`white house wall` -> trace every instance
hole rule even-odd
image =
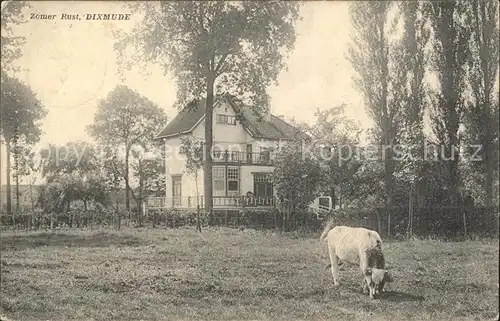
[[[192,197],[192,202],[191,206],[196,205],[195,196],[197,195],[196,190],[196,183],[195,176],[191,174],[184,173],[182,179],[182,194],[184,202],[187,201],[187,197]],[[203,195],[203,171],[201,168],[198,172],[197,180],[198,182],[198,190],[199,196]]]
[[[253,193],[254,191],[254,177],[253,173],[272,173],[275,167],[268,166],[242,165],[240,168],[240,195],[246,195],[249,191]],[[182,184],[182,192],[185,197],[190,196],[194,197],[196,195],[195,182],[194,177],[186,174],[187,175],[183,175]],[[201,197],[204,193],[203,172],[201,168],[198,173],[198,188],[199,194]],[[224,166],[222,165],[213,165],[216,166]],[[230,165],[229,167],[235,167]]]
[[[172,175],[178,175],[183,174],[185,162],[179,157],[179,153],[181,142],[179,137],[173,137],[165,140],[165,175],[165,180],[166,188],[165,188],[167,200],[167,206],[171,206],[172,188]]]
[[[246,131],[242,125],[237,120],[235,125],[220,124],[216,123],[216,115],[221,114],[231,116],[235,118],[236,114],[231,106],[224,101],[222,101],[214,110],[213,124],[214,140],[217,143],[227,146],[234,144],[240,146],[246,144],[247,140]],[[245,149],[240,150],[245,152]]]

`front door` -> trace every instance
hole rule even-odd
[[[174,176],[172,176],[172,191],[173,205],[176,206],[181,206],[182,202],[182,176],[178,175]]]

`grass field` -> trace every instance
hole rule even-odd
[[[7,232],[2,234],[1,251],[1,314],[11,320],[481,320],[494,320],[498,312],[498,240],[455,243],[447,243],[430,240],[426,241],[385,242],[385,254],[395,280],[380,299],[370,300],[367,294],[362,293],[360,272],[357,267],[344,266],[341,272],[341,287],[332,287],[332,275],[325,267],[328,262],[326,249],[316,238],[301,238],[293,234],[281,235],[272,232],[244,231],[226,229],[206,230],[201,234],[187,229],[170,230],[131,229],[123,231],[95,231],[23,232]]]

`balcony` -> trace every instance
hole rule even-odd
[[[274,157],[273,153],[268,152],[254,153],[234,151],[224,151],[222,152],[214,152],[213,157],[213,163],[216,164],[224,163],[225,164],[237,164],[260,165],[265,165],[272,166],[274,163]]]

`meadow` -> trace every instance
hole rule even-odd
[[[380,299],[371,300],[362,292],[360,271],[356,266],[341,266],[341,287],[333,287],[331,273],[326,267],[329,261],[325,245],[320,243],[317,236],[301,236],[295,233],[282,234],[278,232],[215,228],[196,233],[193,228],[165,229],[130,228],[121,231],[107,230],[61,230],[54,232],[1,232],[1,320],[280,320],[494,320],[498,313],[498,266],[499,254],[498,239],[460,242],[444,242],[436,240],[416,240],[384,242],[386,259],[395,280]]]

